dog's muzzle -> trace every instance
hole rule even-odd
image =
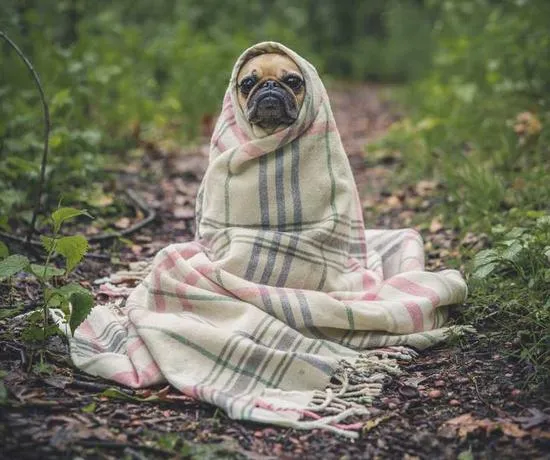
[[[267,80],[252,94],[248,98],[247,106],[248,118],[251,123],[263,126],[277,126],[281,124],[290,124],[296,120],[297,116],[297,109],[294,97],[275,80]]]

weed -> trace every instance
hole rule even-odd
[[[49,323],[49,308],[61,308],[67,317],[70,329],[72,334],[93,308],[93,297],[89,291],[77,283],[68,283],[59,285],[60,279],[70,274],[82,259],[87,251],[88,245],[87,240],[81,235],[61,236],[60,232],[64,223],[79,216],[86,216],[91,217],[87,212],[72,208],[59,208],[51,214],[50,218],[53,230],[51,237],[42,236],[42,243],[46,252],[45,264],[32,263],[26,256],[18,254],[8,255],[5,245],[0,246],[2,253],[4,257],[0,261],[0,281],[9,280],[20,272],[24,272],[34,277],[39,283],[42,294],[42,305],[28,316],[28,324],[23,333],[23,338],[28,341],[44,341],[49,337],[58,333],[57,325]],[[52,261],[57,254],[65,260],[65,268],[61,269],[54,265]]]

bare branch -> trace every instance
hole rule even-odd
[[[4,39],[15,51],[29,70],[38,89],[43,108],[44,122],[44,144],[41,165],[39,182],[36,195],[36,201],[32,216],[30,228],[27,235],[27,242],[30,242],[31,239],[35,230],[36,219],[40,209],[41,202],[45,179],[45,173],[47,162],[49,147],[50,121],[49,110],[42,85],[38,74],[35,70],[31,63],[21,50],[4,32],[0,31],[0,38]]]

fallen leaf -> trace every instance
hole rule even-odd
[[[528,432],[522,429],[517,425],[513,423],[506,421],[496,423],[499,429],[500,428],[505,435],[515,438],[521,438],[528,435]]]
[[[401,207],[402,206],[401,201],[398,196],[392,195],[386,201],[387,207],[388,205],[390,209],[397,209]]]
[[[131,249],[132,253],[136,255],[136,256],[140,255],[143,249],[143,247],[137,244],[133,244],[130,249]]]
[[[407,398],[411,399],[419,396],[419,392],[416,386],[410,385],[403,385],[398,388],[399,393]]]
[[[130,226],[131,222],[129,218],[127,217],[123,217],[119,219],[114,223],[114,226],[119,229],[126,229]]]
[[[440,184],[436,181],[432,181],[425,180],[418,182],[416,185],[415,190],[418,195],[422,197],[427,196],[432,194],[432,192],[438,188]]]
[[[429,378],[428,376],[419,376],[415,377],[412,377],[405,380],[404,383],[407,386],[412,386],[416,387],[422,382]]]
[[[527,436],[529,433],[521,428],[517,425],[507,420],[503,420],[493,421],[489,419],[476,419],[470,412],[444,422],[438,431],[440,435],[450,438],[456,435],[462,439],[466,438],[469,434],[479,430],[484,431],[488,434],[496,430],[501,430],[503,434],[515,438],[521,438]]]
[[[550,431],[542,431],[542,430],[538,428],[531,431],[530,432],[531,437],[534,438],[550,439]]]
[[[436,233],[443,229],[443,226],[440,220],[441,219],[435,218],[431,221],[429,229],[430,233]]]
[[[44,383],[56,388],[63,389],[70,383],[71,383],[73,379],[67,377],[55,375],[54,376],[50,376],[43,379]]]
[[[100,195],[89,200],[88,201],[90,205],[100,208],[106,207],[110,205],[114,202],[114,197],[111,195],[103,194],[105,195]]]
[[[388,420],[389,418],[393,417],[394,414],[388,414],[390,415],[386,415],[369,420],[363,425],[362,430],[363,433],[366,433],[370,431],[376,427],[381,423],[384,421]]]
[[[524,429],[529,429],[539,425],[546,422],[550,422],[550,415],[543,412],[536,408],[528,408],[530,415],[522,417],[514,417],[513,420],[519,422]]]

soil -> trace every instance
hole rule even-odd
[[[502,341],[497,331],[483,330],[424,353],[391,382],[373,406],[373,417],[364,423],[360,438],[354,441],[321,430],[303,431],[231,420],[220,410],[177,393],[168,386],[135,392],[89,376],[70,366],[66,346],[58,336],[47,342],[46,365],[39,366],[39,351],[21,340],[22,318],[0,319],[0,366],[9,398],[0,407],[0,458],[21,459],[94,458],[118,459],[171,458],[319,458],[327,459],[376,458],[481,458],[550,458],[550,401],[543,389],[529,387],[531,367],[508,356],[514,344]],[[485,244],[482,235],[459,235],[434,217],[422,222],[441,196],[441,184],[426,180],[396,188],[394,177],[399,165],[398,155],[371,161],[365,154],[365,145],[381,136],[399,116],[397,109],[380,97],[385,89],[370,84],[330,90],[333,109],[363,201],[367,227],[395,228],[416,225],[425,236],[428,269],[440,269],[457,260],[460,246],[480,248]],[[169,142],[140,142],[141,155],[131,157],[118,172],[117,191],[134,189],[157,215],[153,223],[126,237],[125,245],[94,247],[74,275],[84,285],[93,287],[93,281],[138,260],[149,258],[166,244],[193,239],[193,206],[199,182],[207,164],[207,136],[201,146],[183,150]],[[28,310],[39,303],[39,291],[31,279],[19,276],[12,286],[0,285],[1,306],[8,307],[20,300]],[[123,230],[144,217],[140,211],[116,219],[115,226]],[[87,233],[98,232],[91,225]]]

